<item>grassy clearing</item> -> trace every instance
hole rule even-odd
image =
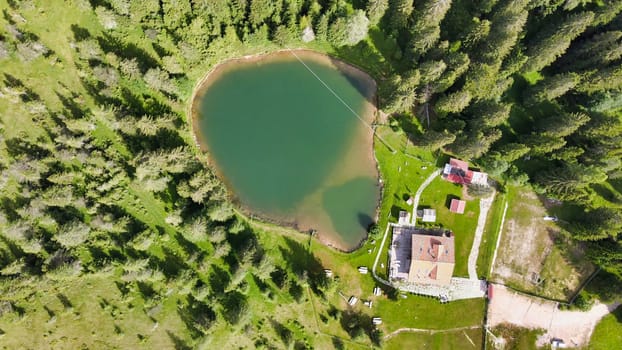
[[[498,192],[489,211],[487,221],[482,238],[477,263],[477,270],[478,276],[488,279],[496,245],[498,238],[506,200],[505,194]]]
[[[536,349],[536,340],[538,336],[544,332],[544,330],[536,330],[518,327],[510,324],[501,324],[490,331],[497,337],[502,338],[505,342],[503,349],[522,350],[531,350]],[[494,348],[494,341],[493,337],[488,337],[488,344],[489,348]]]
[[[580,285],[594,270],[594,266],[586,260],[582,248],[560,234],[556,222],[542,220],[548,212],[540,200],[533,191],[527,188],[509,188],[507,198],[509,205],[496,263],[493,280],[502,281],[518,289],[538,294],[547,297],[562,300],[566,300],[572,296]],[[534,276],[542,279],[539,284],[532,281]]]
[[[422,193],[419,208],[436,208],[437,222],[429,226],[439,226],[452,230],[455,235],[455,253],[456,263],[454,271],[454,276],[464,277],[468,276],[468,257],[472,246],[479,213],[479,199],[468,200],[465,209],[464,214],[457,214],[449,212],[449,204],[452,198],[464,199],[462,186],[454,184],[437,177]]]
[[[523,78],[531,85],[533,85],[544,78],[540,72],[531,72],[523,74]]]
[[[589,350],[603,350],[614,349],[622,344],[622,307],[618,307],[614,312],[604,317],[596,326],[592,335],[589,346]]]
[[[470,299],[454,301],[446,304],[442,304],[435,298],[409,295],[405,300],[399,296],[397,300],[383,299],[378,302],[378,314],[383,316],[383,324],[384,328],[388,333],[404,327],[428,329],[446,329],[460,327],[481,325],[485,306],[484,299]],[[464,311],[469,309],[469,313]]]
[[[481,349],[483,334],[482,329],[467,329],[469,330],[446,332],[434,334],[416,333],[401,333],[397,335],[385,342],[385,349],[390,350],[406,349],[419,350],[441,350],[462,349],[466,350],[473,349]]]
[[[146,306],[139,293],[133,292],[124,297],[113,281],[114,276],[109,272],[82,276],[68,284],[63,281],[41,280],[29,281],[31,294],[16,301],[17,312],[0,318],[0,328],[4,333],[0,347],[4,349],[33,348],[63,348],[67,349],[88,348],[175,348],[175,339],[184,342],[186,335],[179,332],[184,326],[176,311],[177,297],[171,296],[157,308],[146,312]],[[4,293],[3,298],[10,297]]]

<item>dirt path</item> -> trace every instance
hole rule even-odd
[[[573,311],[561,311],[557,309],[557,303],[543,299],[519,294],[506,288],[505,286],[493,284],[493,294],[488,311],[488,327],[492,328],[501,323],[510,323],[518,326],[535,329],[544,329],[545,333],[538,338],[537,345],[542,346],[549,344],[553,338],[561,339],[568,345],[574,347],[586,346],[589,341],[594,328],[600,319],[615,309],[621,303],[603,304],[599,303],[595,305],[587,312]]]
[[[492,261],[490,267],[490,272],[489,276],[492,276],[494,269],[495,262],[497,257],[497,253],[499,248],[499,245],[501,241],[503,229],[504,224],[508,208],[508,202],[506,201],[500,225],[495,248],[493,255]]]
[[[490,208],[494,200],[496,194],[496,190],[490,197],[480,199],[480,211],[479,216],[472,247],[468,259],[468,269],[469,279],[474,280],[478,279],[476,268],[477,258],[478,260],[479,250],[480,246],[484,229],[487,221],[487,216]]]
[[[389,231],[393,224],[389,223],[388,223],[381,243],[372,268],[372,275],[377,281],[390,287],[394,287],[391,284],[391,283],[380,277],[376,274],[376,269],[386,241],[386,239],[388,236]]]
[[[467,326],[440,330],[438,329],[430,329],[408,328],[401,328],[394,331],[384,336],[384,340],[387,340],[401,333],[422,333],[431,334],[442,333],[462,331],[466,330],[475,329],[479,329],[483,327],[480,325],[475,325],[473,326]]]

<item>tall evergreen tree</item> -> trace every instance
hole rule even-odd
[[[380,21],[389,7],[389,0],[369,0],[366,7],[367,16],[369,19],[371,27],[377,25]]]
[[[523,68],[523,72],[533,72],[538,71],[552,63],[567,50],[570,45],[571,41],[581,34],[586,27],[590,24],[594,16],[593,12],[580,12],[569,16],[560,23],[555,23],[546,27],[537,34],[536,37],[528,42],[527,56],[529,57]]]
[[[411,29],[411,48],[416,58],[420,57],[436,43],[440,37],[440,23],[445,16],[451,5],[451,0],[426,0],[423,4],[415,9],[414,18],[414,24]]]

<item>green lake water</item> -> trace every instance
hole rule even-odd
[[[309,69],[291,55],[282,55],[266,57],[254,62],[234,62],[218,72],[199,96],[197,122],[201,139],[210,154],[211,161],[241,206],[249,211],[265,218],[295,225],[301,230],[315,229],[325,242],[350,250],[365,236],[367,226],[375,219],[379,190],[371,140],[371,131],[334,95],[336,94],[369,123],[372,118],[369,100],[375,88],[362,73],[308,57],[303,58]],[[335,92],[330,91],[319,79]]]

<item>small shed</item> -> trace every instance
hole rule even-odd
[[[465,209],[466,203],[466,201],[457,199],[452,199],[450,205],[450,212],[451,212],[459,214],[463,214]]]
[[[348,301],[348,303],[350,306],[354,306],[358,301],[358,298],[354,296],[351,296]]]
[[[364,266],[360,266],[359,268],[358,266],[358,271],[362,274],[367,274],[368,272],[368,268]]]
[[[382,293],[382,291],[380,287],[374,287],[373,292],[374,295],[376,296],[380,296]]]
[[[434,209],[423,209],[422,221],[425,222],[435,222],[436,220],[436,210]]]
[[[402,225],[406,225],[410,224],[410,213],[406,211],[400,211],[399,213],[398,224]]]
[[[372,324],[374,325],[378,325],[382,324],[382,319],[379,317],[373,317],[372,320]]]

